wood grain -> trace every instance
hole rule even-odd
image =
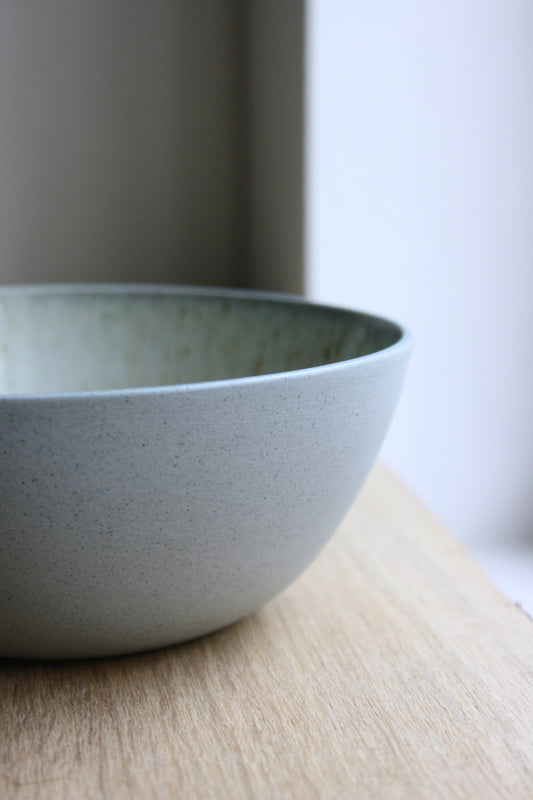
[[[381,466],[377,468],[330,546],[300,580],[260,612],[219,633],[182,646],[128,658],[64,663],[0,662],[0,797],[9,800],[80,798],[203,798],[358,798],[485,798],[531,798],[533,794],[533,623],[523,611],[502,597],[456,542]]]

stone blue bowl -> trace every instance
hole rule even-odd
[[[396,323],[358,312],[317,305],[295,298],[242,291],[145,285],[50,285],[0,288],[0,655],[5,657],[70,658],[118,655],[174,644],[215,630],[248,615],[282,590],[306,568],[330,538],[353,501],[375,459],[397,403],[410,350],[410,335]]]

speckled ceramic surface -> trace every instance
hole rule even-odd
[[[171,287],[101,286],[0,287],[0,655],[14,657],[88,657],[127,653],[176,643],[214,630],[245,616],[286,587],[320,551],[353,501],[378,452],[399,395],[410,346],[408,334],[393,323],[349,311],[316,306],[298,300],[244,292]]]

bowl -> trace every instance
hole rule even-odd
[[[399,396],[410,348],[410,334],[393,322],[359,312],[314,304],[297,298],[244,291],[169,286],[104,284],[0,287],[0,656],[24,658],[80,658],[125,654],[174,644],[214,631],[251,613],[288,586],[311,562],[328,541],[353,502],[379,450]]]

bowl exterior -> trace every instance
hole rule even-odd
[[[0,655],[7,657],[69,658],[116,655],[174,644],[220,628],[252,612],[284,588],[305,569],[329,539],[353,501],[377,455],[399,395],[408,355],[408,345],[328,367],[245,380],[145,390],[34,397],[15,397],[0,399],[0,508]]]

